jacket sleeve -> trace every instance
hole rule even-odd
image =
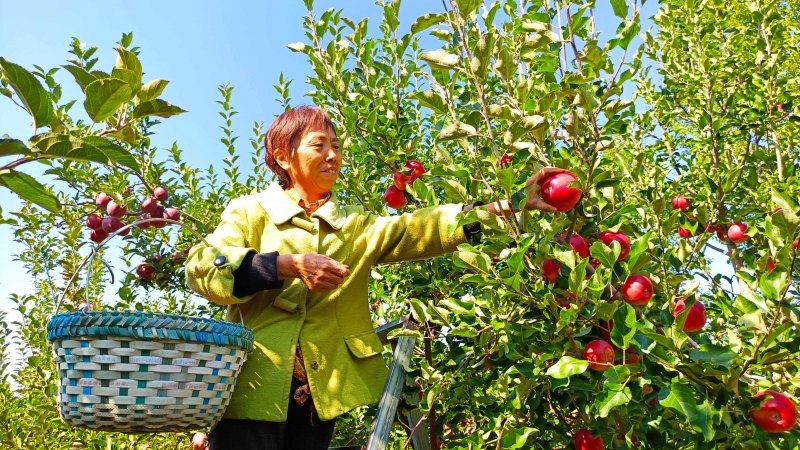
[[[248,219],[245,205],[242,198],[232,200],[221,216],[221,222],[212,234],[206,237],[209,244],[200,243],[191,249],[186,262],[186,277],[189,288],[211,301],[221,305],[228,305],[246,302],[252,298],[253,294],[241,297],[233,296],[235,276],[233,272],[238,269],[248,255],[257,252],[247,240],[250,225]]]
[[[443,255],[455,251],[458,245],[467,242],[463,227],[457,227],[451,236],[448,232],[448,227],[456,221],[456,216],[462,209],[462,205],[440,205],[442,206],[420,209],[413,212],[395,216],[387,216],[367,215],[362,230],[363,237],[366,241],[367,251],[374,263],[385,263],[424,259]]]

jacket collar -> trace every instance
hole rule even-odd
[[[260,192],[257,196],[259,202],[269,216],[271,221],[278,225],[288,222],[293,218],[304,213],[304,211],[290,196],[285,193],[283,189],[277,182],[273,182],[265,191]],[[342,226],[342,216],[339,210],[338,201],[335,191],[330,199],[311,215],[313,217],[318,217],[326,222],[333,228],[338,231]]]

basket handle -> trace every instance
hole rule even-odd
[[[148,219],[140,219],[122,227],[114,232],[110,233],[108,237],[91,250],[91,253],[83,260],[70,279],[58,301],[55,308],[54,315],[58,313],[65,297],[69,289],[75,281],[79,272],[86,266],[87,270],[85,285],[85,298],[87,307],[81,311],[91,310],[91,306],[89,296],[89,285],[91,277],[91,267],[98,250],[104,246],[112,239],[121,233],[133,227],[143,223],[156,222],[164,222],[180,226],[190,232],[207,246],[211,247],[210,243],[191,227],[181,222],[169,219],[157,218],[150,218]],[[244,324],[243,316],[239,307],[238,309],[242,324]]]

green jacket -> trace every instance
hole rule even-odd
[[[356,407],[375,403],[380,399],[388,371],[381,356],[382,344],[373,329],[368,302],[368,283],[372,265],[428,258],[453,252],[457,245],[466,241],[462,227],[449,236],[447,230],[461,209],[461,205],[444,205],[395,216],[379,216],[365,211],[363,207],[352,205],[339,207],[335,196],[309,217],[283,190],[276,182],[264,192],[234,199],[222,214],[219,226],[207,239],[211,246],[200,244],[192,248],[186,263],[186,274],[189,287],[211,301],[223,305],[229,305],[228,320],[240,322],[237,306],[246,324],[255,332],[255,347],[243,367],[224,418],[282,422],[286,420],[296,346],[299,340],[302,349],[312,395],[320,420],[330,420]],[[349,266],[351,272],[339,288],[328,293],[312,293],[300,279],[288,280],[282,289],[268,290],[243,298],[232,296],[234,278],[232,272],[238,268],[246,254],[253,251],[286,254],[324,254]],[[217,256],[225,256],[226,262],[218,267],[213,264]]]

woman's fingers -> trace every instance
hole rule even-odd
[[[555,207],[544,202],[540,197],[536,196],[532,196],[526,205],[526,209],[530,210],[533,209],[541,210],[541,211],[554,213],[558,211]]]

